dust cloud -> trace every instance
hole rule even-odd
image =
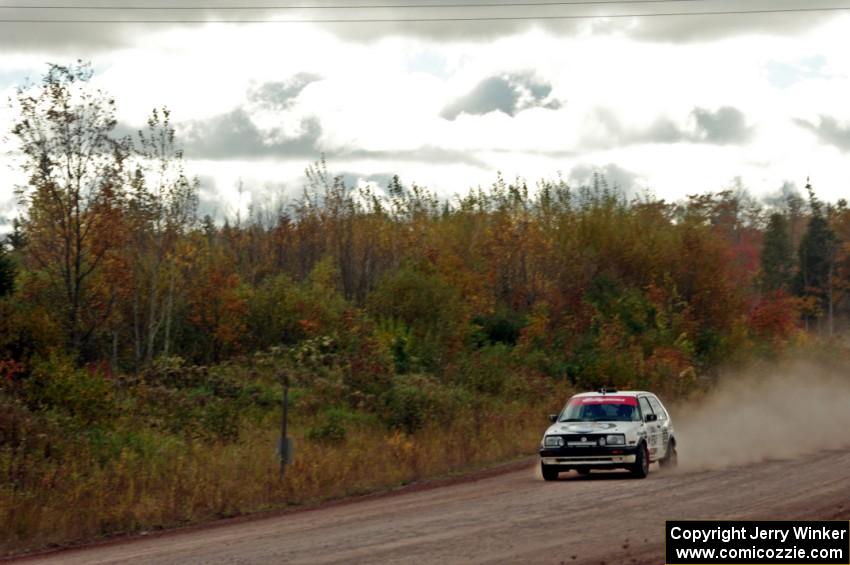
[[[810,363],[796,363],[766,371],[762,369],[756,373],[731,375],[723,379],[714,390],[699,402],[679,406],[673,412],[678,442],[679,466],[685,470],[701,470],[716,469],[774,459],[793,458],[820,450],[850,447],[850,367],[826,369]]]

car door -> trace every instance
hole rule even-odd
[[[654,412],[658,418],[659,429],[660,433],[659,458],[666,456],[666,452],[669,444],[670,437],[672,432],[670,418],[666,411],[657,398],[649,395],[648,400]]]
[[[646,396],[642,396],[638,398],[641,410],[642,417],[647,434],[647,439],[650,456],[650,460],[655,460],[659,457],[660,439],[661,435],[659,421],[657,420],[650,422],[645,421],[648,414],[655,414]]]

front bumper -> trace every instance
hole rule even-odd
[[[558,448],[542,448],[538,451],[543,465],[559,466],[565,468],[616,468],[634,464],[637,457],[637,446],[602,447],[598,446],[586,447],[565,447]]]

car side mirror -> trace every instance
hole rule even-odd
[[[550,422],[552,423],[556,423],[558,416],[557,414],[550,414],[549,417]]]
[[[652,422],[657,421],[658,417],[656,414],[647,414],[645,417],[645,421],[648,422]]]

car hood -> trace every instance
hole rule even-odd
[[[546,432],[547,435],[568,434],[615,433],[624,433],[635,428],[641,422],[557,422],[549,427]]]

